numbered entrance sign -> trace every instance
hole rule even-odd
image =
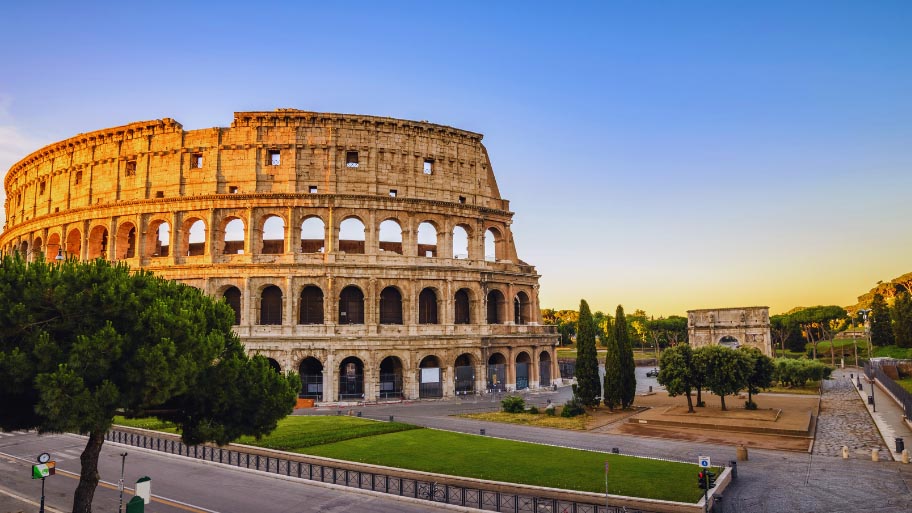
[[[711,465],[710,457],[704,456],[699,456],[699,458],[698,462],[700,467],[703,468],[709,468]]]
[[[48,461],[47,463],[43,463],[32,466],[32,479],[42,479],[55,474],[55,469],[56,463],[53,461]]]

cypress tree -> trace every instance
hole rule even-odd
[[[575,375],[577,382],[575,393],[576,397],[587,407],[593,407],[598,405],[597,398],[600,384],[599,379],[595,337],[596,328],[588,305],[585,300],[581,300],[577,332],[577,357]]]
[[[619,383],[619,393],[621,406],[626,409],[633,404],[635,396],[636,388],[635,365],[632,348],[623,307],[620,304],[617,308],[615,320],[616,329],[615,333],[619,363],[618,367]]]
[[[890,312],[889,308],[881,294],[875,294],[871,306],[870,330],[871,342],[873,346],[883,346],[892,345],[894,341]]]
[[[623,319],[615,318],[612,324],[608,338],[605,366],[605,377],[603,391],[603,396],[604,404],[610,409],[614,409],[622,404],[621,397],[621,375],[620,370],[621,362],[618,344],[617,343],[617,331],[619,322],[624,323]],[[626,324],[622,328],[626,336]]]
[[[893,329],[895,343],[901,347],[912,347],[912,297],[904,291],[897,296],[892,309]]]

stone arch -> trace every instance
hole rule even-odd
[[[490,227],[486,229],[484,237],[484,260],[495,262],[504,259],[503,240],[503,234],[497,227]]]
[[[225,301],[234,312],[234,325],[239,325],[241,322],[242,294],[239,288],[233,286],[229,286],[223,291],[222,296]]]
[[[395,286],[387,286],[381,291],[379,299],[379,324],[395,324],[399,325],[403,324],[403,296],[400,290]]]
[[[285,220],[282,216],[275,214],[267,214],[261,218],[260,226],[262,237],[261,254],[283,254],[285,251],[285,233],[286,225]]]
[[[278,361],[270,357],[267,357],[267,360],[270,366],[275,372],[280,373],[282,372],[281,366]]]
[[[452,247],[453,251],[452,258],[457,259],[468,259],[470,254],[469,245],[471,229],[466,225],[462,224],[458,224],[453,228],[452,239]]]
[[[263,325],[282,325],[283,299],[282,291],[278,286],[272,285],[267,285],[260,291],[260,304],[258,320],[258,324]]]
[[[505,356],[499,352],[494,352],[489,357],[487,363],[487,390],[493,392],[500,391],[504,391],[506,386],[506,379],[507,361]]]
[[[504,305],[505,301],[503,293],[498,289],[495,288],[489,291],[487,295],[487,324],[504,324]]]
[[[364,364],[362,360],[354,356],[345,357],[340,363],[339,368],[339,400],[352,399],[364,399]]]
[[[521,390],[529,388],[531,375],[531,358],[528,352],[524,351],[520,351],[516,356],[514,363],[515,381],[516,390]]]
[[[339,324],[364,324],[364,295],[362,290],[356,285],[348,285],[341,290],[339,298]]]
[[[136,258],[136,253],[137,229],[133,222],[128,221],[118,224],[115,241],[115,259],[119,259]]]
[[[472,310],[471,305],[472,291],[467,288],[461,288],[454,294],[454,324],[470,324],[472,320]]]
[[[310,215],[303,220],[301,226],[301,237],[300,244],[302,253],[324,253],[326,244],[325,241],[325,223],[321,217],[314,215]]]
[[[435,222],[426,220],[418,224],[417,235],[417,247],[418,256],[425,257],[438,257],[438,228]]]
[[[72,228],[67,234],[65,245],[65,253],[68,258],[74,258],[78,259],[81,258],[81,244],[82,238],[81,231],[77,228]]]
[[[552,362],[550,353],[546,350],[542,350],[539,355],[539,387],[549,387],[552,385],[551,378],[551,374]]]
[[[22,240],[17,250],[22,257],[27,259],[29,255],[29,242],[24,240]]]
[[[435,355],[427,355],[420,360],[419,367],[419,398],[438,398],[443,396],[443,379],[440,359]]]
[[[32,254],[36,259],[40,255],[46,259],[47,259],[47,256],[43,254],[42,237],[35,237],[32,242]]]
[[[523,325],[528,324],[531,320],[532,311],[531,310],[531,302],[528,295],[523,291],[519,291],[514,298],[513,305],[514,323],[517,325]]]
[[[299,304],[299,317],[298,324],[307,325],[324,324],[324,314],[323,307],[324,295],[322,289],[315,285],[307,285],[301,289]]]
[[[435,289],[431,287],[426,287],[419,293],[418,304],[418,324],[439,324],[438,311],[438,295]]]
[[[227,216],[221,222],[219,231],[222,244],[222,254],[229,255],[240,254],[244,254],[244,250],[246,234],[246,227],[244,221],[240,217],[234,216]]]
[[[380,398],[384,399],[395,398],[400,398],[404,397],[403,386],[404,367],[401,359],[397,356],[393,355],[389,355],[382,359],[379,366],[379,390]]]
[[[60,234],[55,232],[55,233],[50,234],[48,238],[47,249],[48,260],[53,259],[61,258],[65,258],[64,254],[64,249],[61,244],[61,238]]]
[[[397,218],[389,218],[382,221],[379,225],[379,251],[387,253],[395,253],[401,255],[403,254],[403,246],[402,227]]]
[[[302,384],[301,392],[299,393],[299,397],[323,400],[323,375],[324,367],[322,362],[314,356],[309,356],[302,359],[298,367],[299,374]]]
[[[148,243],[147,245],[150,257],[166,257],[170,255],[171,237],[171,230],[170,223],[162,219],[157,219],[150,222],[148,233]]]
[[[718,341],[718,345],[728,347],[734,349],[740,348],[741,343],[737,337],[730,335],[725,335],[720,337]]]
[[[475,377],[477,361],[474,355],[470,353],[462,353],[454,360],[454,387],[456,395],[466,395],[475,393]]]
[[[365,240],[366,232],[364,223],[358,216],[349,216],[342,220],[339,226],[339,251],[351,254],[365,254]]]
[[[204,220],[198,217],[193,216],[188,218],[183,222],[181,232],[181,245],[183,256],[200,256],[206,254],[206,224]]]
[[[106,227],[100,225],[96,225],[91,228],[89,232],[87,259],[92,260],[98,258],[107,259],[108,237],[108,231]]]

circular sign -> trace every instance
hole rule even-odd
[[[50,456],[49,454],[45,452],[40,454],[37,459],[39,463],[43,464],[48,462],[50,460]]]

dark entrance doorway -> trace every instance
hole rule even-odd
[[[470,354],[466,353],[461,355],[456,359],[454,371],[455,375],[455,391],[456,395],[467,395],[475,393],[475,368],[473,359]]]
[[[531,367],[531,359],[528,353],[522,351],[516,358],[515,364],[516,390],[521,390],[529,388],[529,384]]]
[[[443,393],[442,384],[442,374],[437,356],[428,356],[421,360],[419,371],[419,398],[437,398],[442,397]]]
[[[383,359],[380,364],[380,387],[379,391],[381,399],[388,399],[392,398],[401,399],[403,396],[403,372],[401,360],[394,356],[390,356]]]
[[[299,372],[302,383],[302,388],[299,397],[320,400],[323,400],[323,366],[316,358],[308,357],[302,361],[299,367]]]
[[[489,392],[497,392],[505,390],[506,376],[506,360],[504,356],[498,352],[489,357],[487,368],[487,388]]]
[[[551,378],[551,369],[552,363],[550,355],[547,351],[543,351],[540,355],[539,360],[540,360],[539,367],[539,387],[549,387],[552,385]]]
[[[359,359],[355,357],[347,357],[341,363],[339,369],[339,400],[352,399],[363,399],[364,395],[363,370],[363,362]]]

